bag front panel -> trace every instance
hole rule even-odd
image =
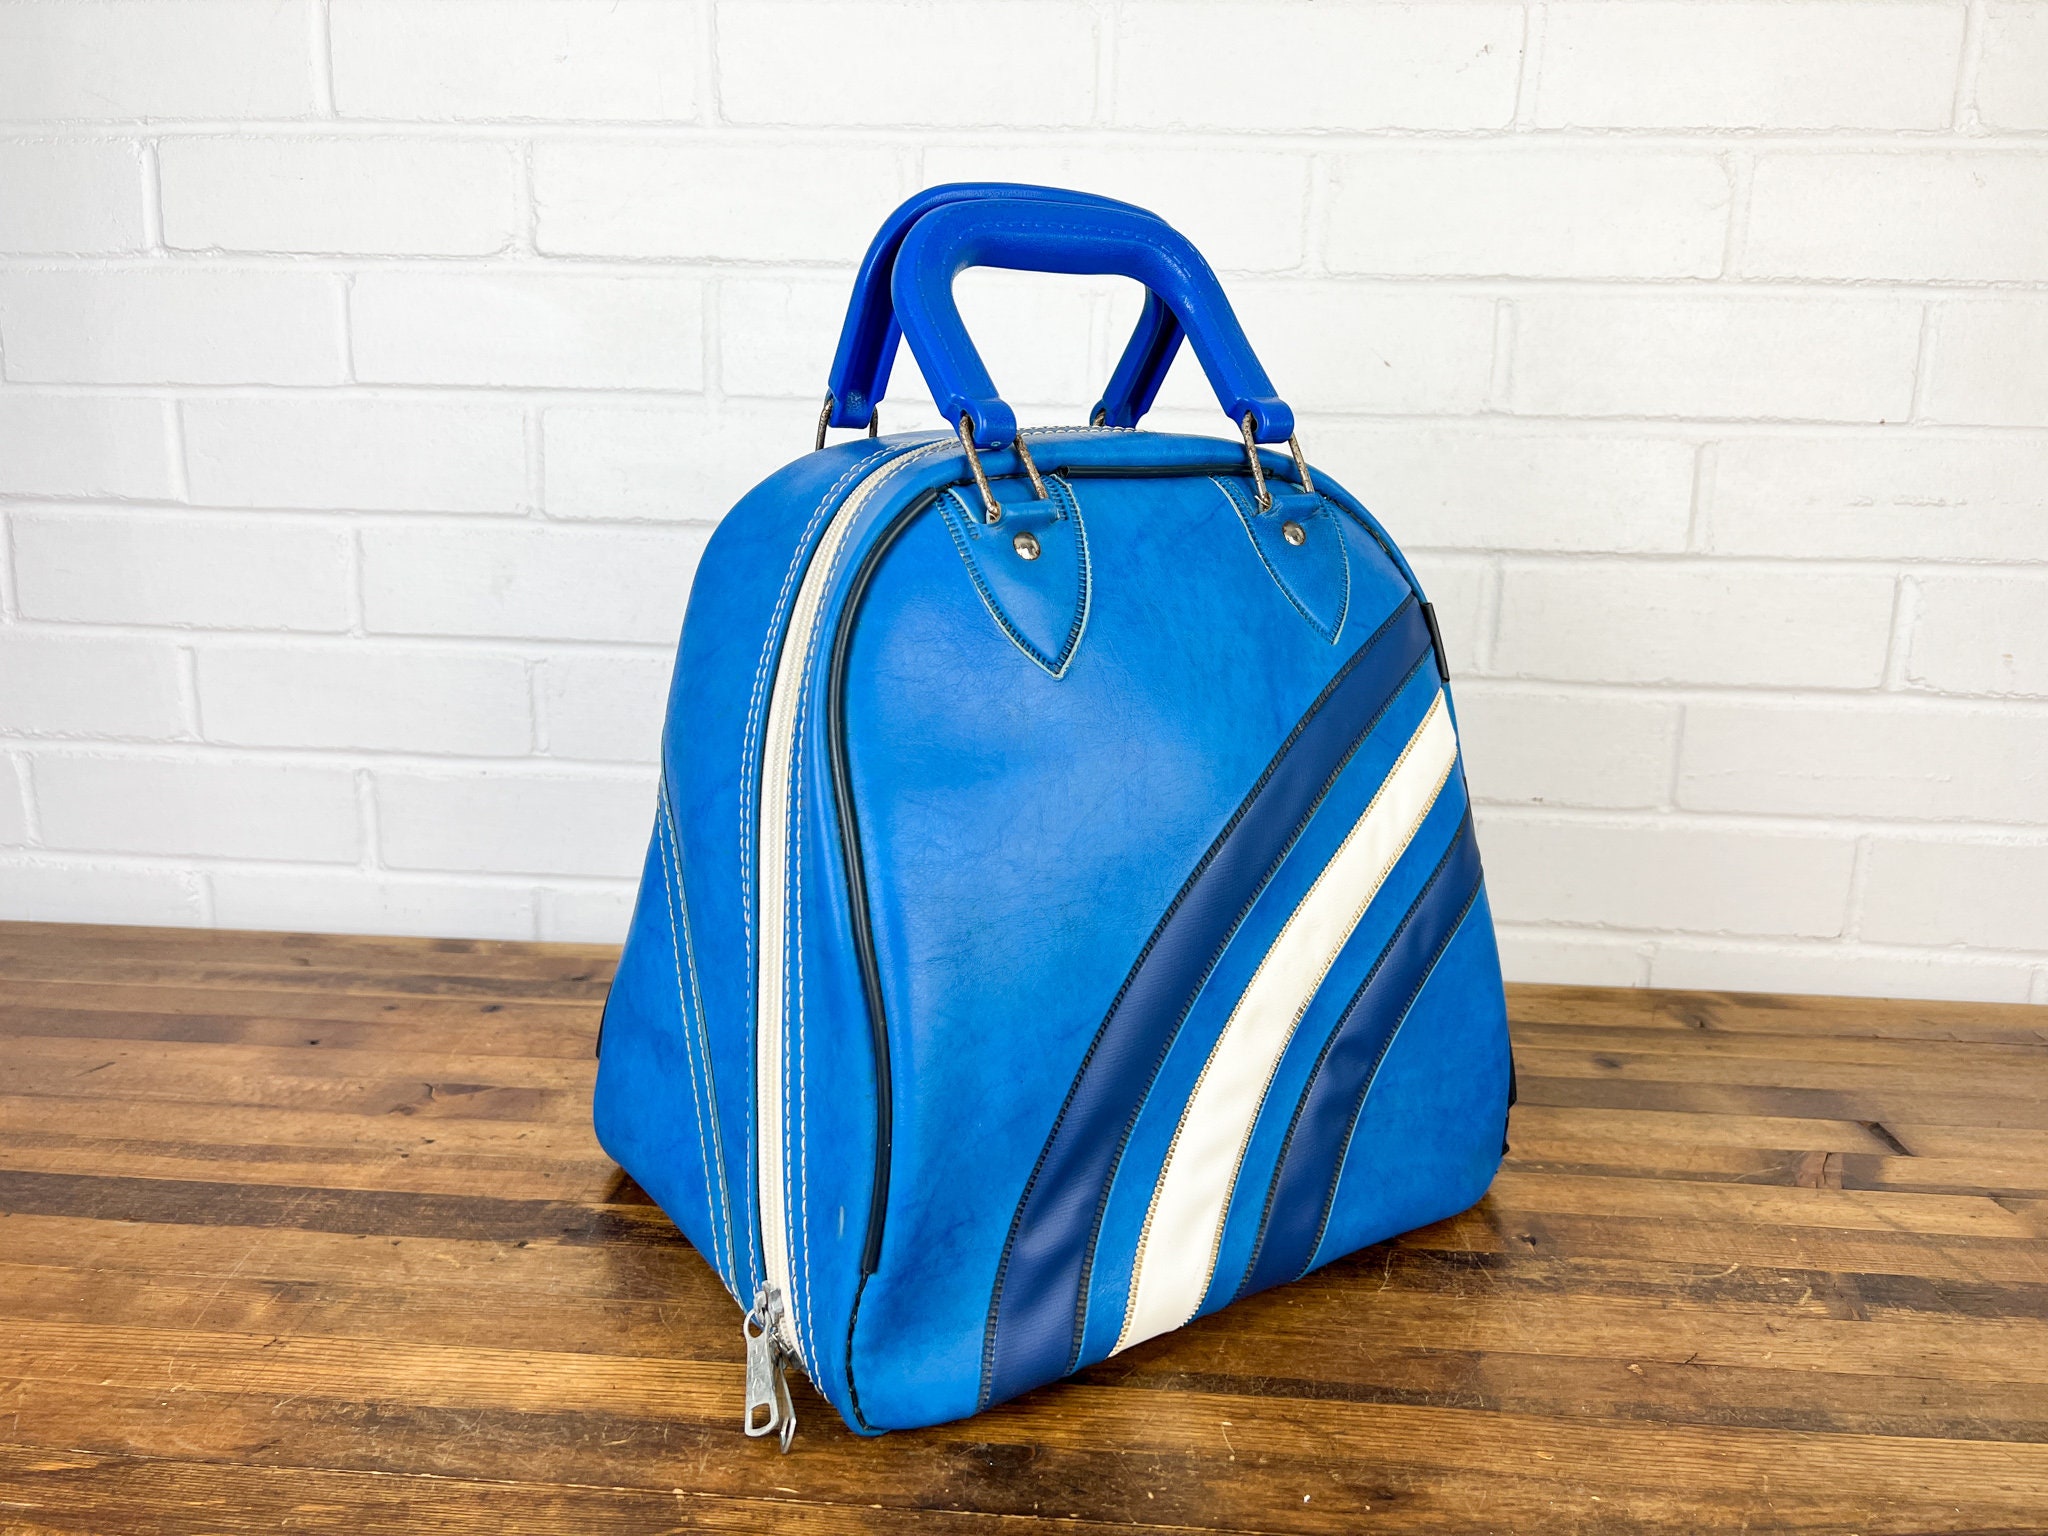
[[[1072,477],[1083,524],[1094,581],[1084,632],[1062,677],[1012,636],[942,517],[926,512],[899,534],[868,590],[848,668],[846,731],[887,1021],[894,1104],[886,1240],[857,1317],[853,1368],[864,1415],[878,1426],[938,1422],[1057,1376],[1115,1345],[1147,1213],[1126,1194],[1161,1180],[1158,1126],[1176,1118],[1261,949],[1257,936],[1279,929],[1384,772],[1434,706],[1433,757],[1412,787],[1385,893],[1327,964],[1333,997],[1355,979],[1463,812],[1462,777],[1429,643],[1404,572],[1361,520],[1329,507],[1344,548],[1343,586],[1285,577],[1285,549],[1252,539],[1226,479]],[[1191,878],[1340,668],[1406,604],[1399,637],[1338,703],[1373,715],[1325,732],[1331,811],[1258,832],[1278,849],[1174,913]],[[1214,931],[1145,1018],[1105,1044],[1104,1032],[1165,914],[1176,931]],[[1198,1120],[1196,1134],[1260,1160],[1278,1151],[1257,1088]],[[1282,1019],[1244,1054],[1287,1095],[1308,1070]],[[1189,1183],[1195,1228],[1217,1226],[1214,1171]],[[1191,1315],[1218,1286],[1199,1263],[1173,1279]],[[1093,1075],[1098,1102],[1075,1108],[1080,1083]],[[1078,1144],[1062,1157],[1057,1126]]]

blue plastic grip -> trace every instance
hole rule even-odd
[[[1210,267],[1186,239],[1150,214],[1115,206],[994,200],[938,206],[917,219],[902,240],[890,281],[895,315],[946,421],[968,416],[977,447],[997,448],[1014,440],[1015,413],[1001,400],[958,314],[951,288],[959,272],[973,266],[1078,274],[1116,274],[1136,279],[1164,302],[1186,334],[1226,414],[1236,423],[1249,415],[1257,442],[1284,442],[1293,432],[1292,412],[1275,394]]]
[[[1082,192],[1020,183],[979,182],[943,184],[917,193],[894,210],[873,239],[861,265],[828,380],[832,404],[828,422],[834,427],[867,428],[886,389],[901,334],[894,312],[890,284],[899,249],[910,228],[929,211],[954,203],[995,199],[1093,205],[1155,218],[1136,206]],[[1110,425],[1132,426],[1149,408],[1177,351],[1181,333],[1179,323],[1162,301],[1148,293],[1146,305],[1106,393],[1095,409]]]

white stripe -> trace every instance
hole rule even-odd
[[[787,947],[789,843],[794,742],[822,617],[823,599],[850,531],[881,481],[903,466],[949,446],[953,439],[942,439],[889,459],[865,477],[833,516],[807,566],[777,660],[764,744],[758,835],[757,876],[759,895],[755,1055],[756,1171],[765,1279],[783,1299],[781,1344],[803,1363],[789,1249],[784,1127],[786,1003],[784,984]]]
[[[1119,1351],[1190,1321],[1208,1288],[1242,1157],[1273,1074],[1303,1014],[1371,902],[1434,803],[1454,765],[1458,742],[1440,690],[1390,773],[1266,952],[1220,1035],[1186,1106],[1154,1193],[1138,1251]]]

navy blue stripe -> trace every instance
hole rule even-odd
[[[1116,1162],[1169,1046],[1220,955],[1342,769],[1431,647],[1418,604],[1411,597],[1354,653],[1298,724],[1166,910],[1095,1035],[1013,1217],[992,1301],[984,1348],[982,1406],[1027,1390],[1073,1370],[1080,1347],[1088,1268]]]
[[[1353,1130],[1373,1080],[1397,1030],[1476,897],[1482,872],[1468,810],[1453,840],[1353,998],[1325,1046],[1294,1113],[1267,1196],[1263,1226],[1238,1295],[1294,1280],[1307,1270],[1322,1237]]]

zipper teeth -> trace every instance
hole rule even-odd
[[[784,973],[787,955],[792,775],[797,718],[822,618],[823,596],[850,527],[881,480],[908,463],[954,445],[943,437],[884,460],[866,475],[831,518],[805,573],[776,667],[763,760],[765,782],[760,804],[760,885],[763,920],[773,904],[773,921],[761,921],[755,1072],[757,1178],[764,1274],[782,1301],[776,1332],[779,1344],[809,1372],[810,1367],[801,1347],[788,1235],[783,1108],[787,1082]]]
[[[850,526],[881,480],[909,463],[957,447],[957,438],[942,436],[882,460],[860,482],[832,516],[805,572],[776,666],[764,747],[758,834],[761,903],[758,957],[755,1069],[756,1175],[764,1279],[783,1303],[775,1332],[778,1344],[809,1373],[810,1365],[802,1351],[788,1235],[787,1172],[783,1156],[786,1037],[784,975],[787,958],[789,843],[793,758],[797,718],[819,632],[824,592]],[[1024,428],[1031,435],[1131,433],[1135,428]],[[776,920],[765,921],[772,899]]]

